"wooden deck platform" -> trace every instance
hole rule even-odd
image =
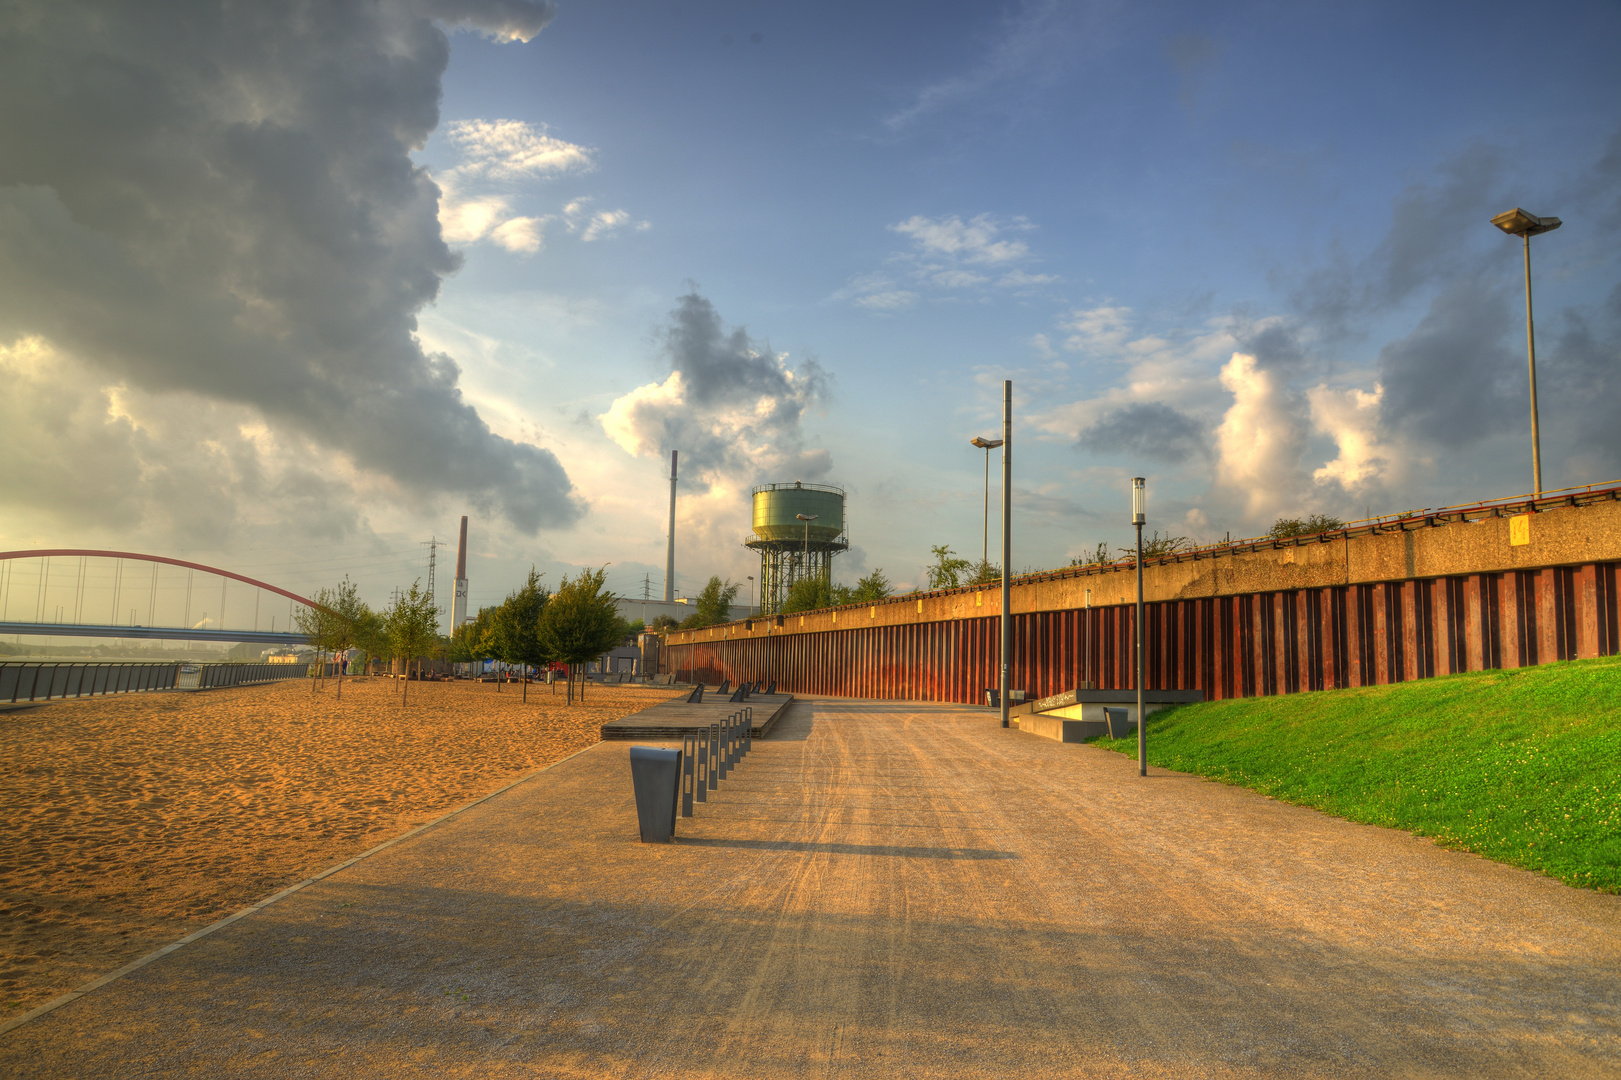
[[[787,693],[751,695],[745,703],[734,703],[707,690],[702,704],[689,704],[685,698],[664,701],[638,712],[602,725],[599,736],[604,740],[629,740],[676,741],[723,721],[742,708],[752,708],[751,738],[764,738],[795,698]]]

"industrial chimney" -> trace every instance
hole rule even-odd
[[[670,480],[670,504],[667,558],[664,597],[665,602],[674,602],[675,548],[676,497],[678,451],[672,450]]]
[[[454,588],[452,633],[467,621],[468,584],[466,566],[468,517],[464,515],[460,521],[460,534]]]

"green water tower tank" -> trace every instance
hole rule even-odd
[[[844,533],[844,491],[840,488],[824,485],[797,482],[763,485],[753,489],[753,532],[760,541],[805,541],[808,527],[797,515],[816,515],[815,520],[809,523],[808,539],[812,545],[834,541]]]

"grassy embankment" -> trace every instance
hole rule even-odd
[[[1150,764],[1195,773],[1355,821],[1402,829],[1494,860],[1537,871],[1572,885],[1621,894],[1621,656],[1523,669],[1472,673],[1377,687],[1202,703],[1151,714],[1148,727]],[[1098,739],[1097,745],[1136,756],[1136,736],[1123,740]]]

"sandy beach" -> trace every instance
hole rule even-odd
[[[60,703],[0,715],[0,814],[0,1017],[17,1014],[525,774],[597,742],[599,725],[675,695],[665,688],[591,686],[585,704],[565,707],[563,693],[532,685],[525,704],[517,688],[463,683],[413,684],[404,707],[391,679],[346,679],[340,702],[335,681],[313,694],[307,681],[197,693],[163,693]]]

